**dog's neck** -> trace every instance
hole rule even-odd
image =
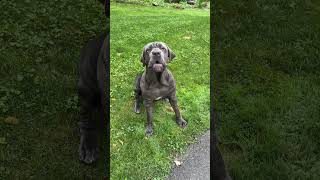
[[[146,80],[148,84],[155,84],[159,83],[163,85],[167,85],[168,84],[164,81],[163,77],[163,75],[167,70],[168,69],[164,69],[164,71],[160,72],[155,72],[152,70],[148,68],[146,68]]]

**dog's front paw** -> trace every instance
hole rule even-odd
[[[98,148],[97,141],[95,133],[91,132],[82,132],[80,136],[79,154],[79,158],[81,162],[83,162],[87,164],[91,164],[98,160]]]
[[[81,148],[79,152],[80,160],[80,161],[85,163],[87,164],[91,164],[97,161],[98,157],[98,149],[96,148],[93,149]]]
[[[152,127],[148,126],[146,130],[145,135],[148,137],[152,136],[153,132],[153,131]]]
[[[182,119],[177,119],[176,122],[179,126],[183,128],[187,126],[187,122],[183,119],[181,118]]]

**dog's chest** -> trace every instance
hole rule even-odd
[[[170,94],[171,92],[172,94],[173,89],[172,87],[164,86],[153,86],[155,87],[151,87],[147,89],[146,88],[144,92],[142,92],[144,95],[145,96],[152,99],[157,100],[161,99],[162,98],[168,97]]]
[[[171,74],[167,69],[166,71],[165,71],[161,74],[161,78],[160,80],[153,74],[147,74],[145,71],[142,77],[140,83],[140,87],[142,92],[142,96],[145,98],[154,100],[162,98],[166,98],[172,94],[175,90],[175,82]]]

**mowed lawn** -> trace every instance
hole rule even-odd
[[[214,53],[214,80],[215,100],[214,104],[218,125],[218,133],[221,149],[232,177],[237,180],[268,180],[272,179],[287,180],[298,180],[302,179],[315,180],[320,179],[320,68],[320,23],[320,2],[315,0],[304,1],[300,0],[267,0],[242,2],[218,0],[215,4],[215,10],[211,12],[215,20],[215,30],[213,35],[215,40]]]
[[[105,163],[102,159],[94,166],[85,166],[78,161],[78,145],[79,141],[77,123],[79,118],[77,92],[77,64],[79,60],[80,50],[86,42],[106,29],[106,20],[104,16],[104,9],[98,1],[90,0],[74,1],[70,0],[56,1],[17,1],[1,0],[0,5],[0,94],[0,179],[82,179],[86,178],[102,179],[106,170]]]
[[[194,142],[195,137],[209,128],[209,109],[210,100],[209,96],[210,66],[209,40],[210,34],[209,11],[203,10],[180,10],[172,8],[146,7],[133,5],[112,4],[110,21],[111,25],[111,77],[111,107],[110,111],[111,121],[111,179],[162,179],[169,174],[175,155],[184,151],[188,144]],[[176,53],[176,57],[168,67],[176,78],[178,102],[183,116],[189,123],[185,129],[179,128],[175,122],[174,113],[169,110],[170,104],[164,100],[156,102],[154,110],[154,135],[150,138],[145,138],[145,129],[146,115],[144,107],[141,114],[133,113],[135,79],[137,74],[143,72],[143,67],[140,61],[143,45],[153,41],[164,41]]]

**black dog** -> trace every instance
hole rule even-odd
[[[94,39],[89,41],[83,48],[80,55],[79,72],[80,75],[78,85],[78,89],[80,104],[80,122],[79,120],[80,136],[79,155],[81,161],[89,164],[95,162],[98,157],[98,130],[105,132],[100,134],[103,136],[108,129],[107,109],[108,105],[107,92],[108,92],[107,77],[109,76],[108,67],[109,47],[109,35],[104,34]],[[100,117],[98,121],[93,117],[97,109],[100,113]]]
[[[153,132],[152,115],[152,111],[153,101],[164,98],[168,98],[171,105],[175,113],[176,117],[176,121],[179,126],[184,127],[188,124],[181,116],[177,103],[176,90],[176,84],[172,74],[166,67],[171,60],[175,58],[175,54],[165,43],[159,42],[148,43],[144,48],[141,58],[141,61],[145,67],[145,70],[143,74],[138,76],[136,80],[135,99],[135,112],[140,114],[140,106],[143,100],[144,105],[146,109],[147,115],[147,121],[146,136],[151,136]]]

